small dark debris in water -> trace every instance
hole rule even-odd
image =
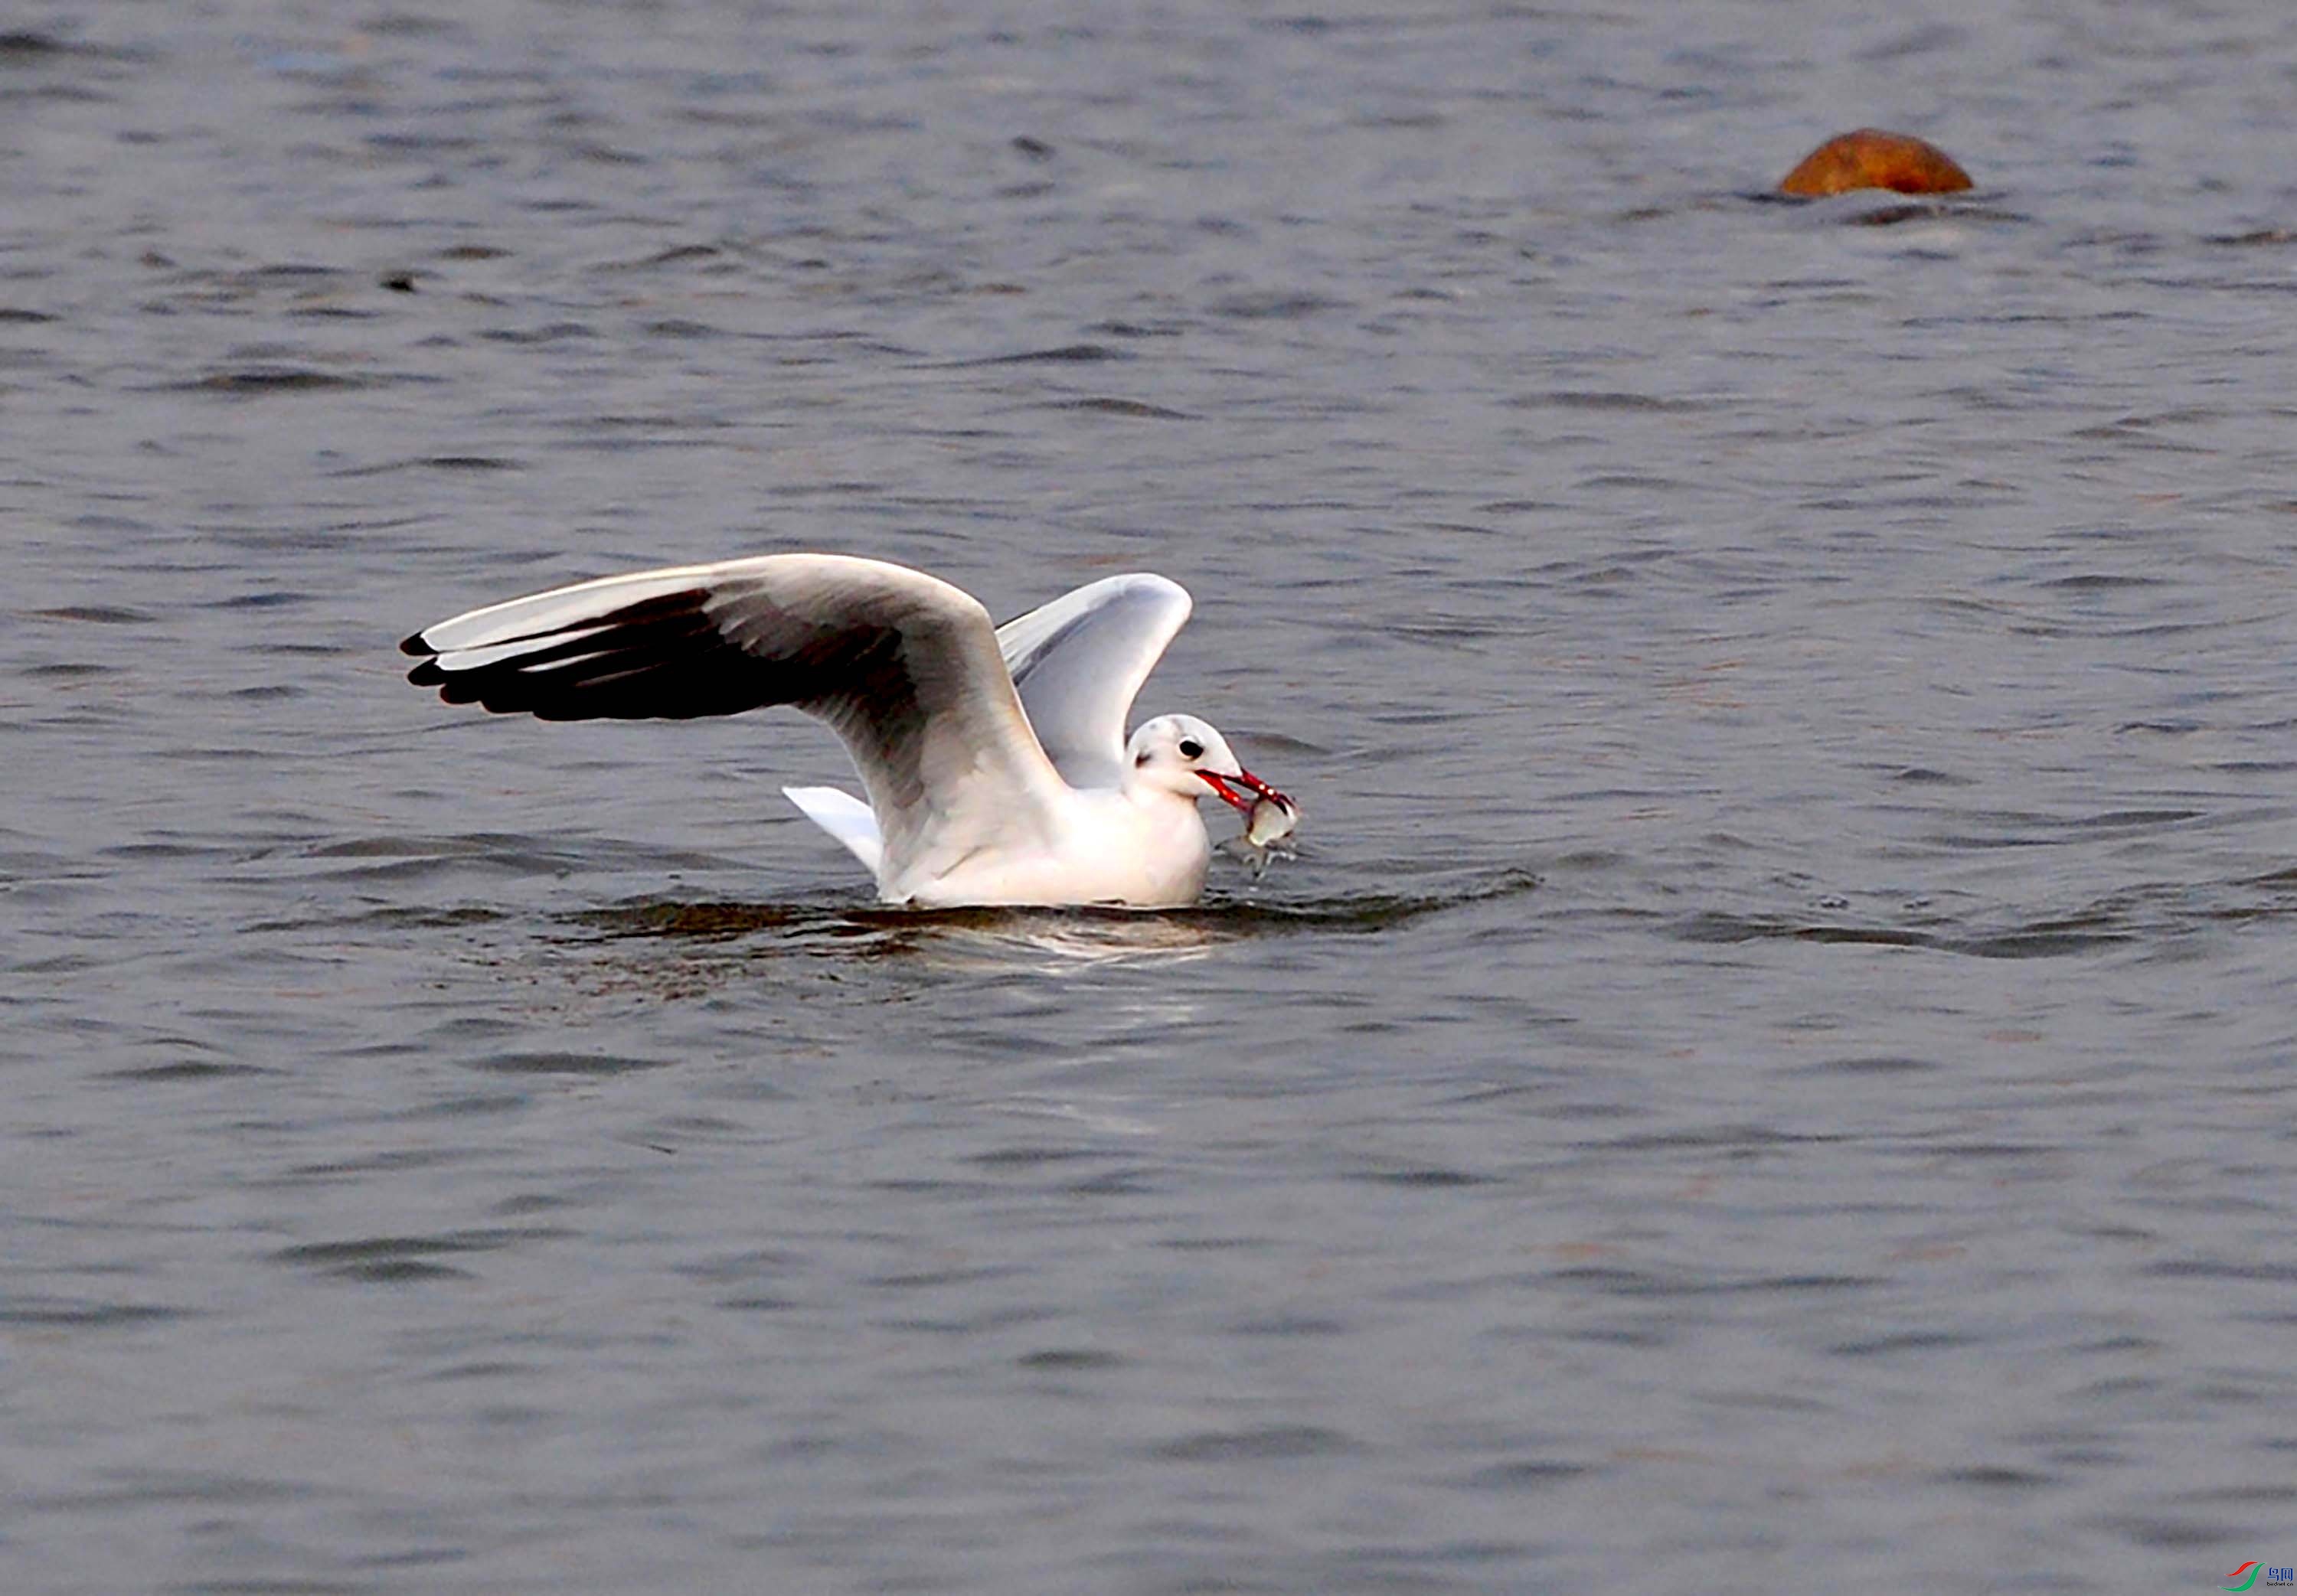
[[[416,291],[416,276],[412,272],[402,271],[386,275],[381,280],[381,285],[386,289],[396,292],[411,293]]]
[[[27,309],[12,308],[0,308],[0,324],[33,324],[52,322],[58,319],[51,314]]]
[[[1915,766],[1903,769],[1896,773],[1891,779],[1910,784],[1965,786],[1970,785],[1970,779],[1932,768]]]
[[[479,244],[467,244],[450,247],[441,252],[441,259],[476,261],[507,258],[512,251],[505,248]]]
[[[1012,139],[1011,147],[1032,160],[1042,161],[1051,159],[1056,153],[1054,147],[1041,140],[1027,136],[1018,136]]]
[[[2259,229],[2241,234],[2212,236],[2207,241],[2214,244],[2236,247],[2260,246],[2278,246],[2297,243],[2297,229],[2274,227]]]

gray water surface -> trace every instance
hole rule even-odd
[[[335,9],[226,0],[201,7],[52,4],[0,43],[0,1587],[10,1592],[1272,1592],[2213,1590],[2244,1560],[2297,1561],[2293,955],[2297,955],[2297,14],[2282,4],[1686,7],[521,4]],[[807,547],[930,568],[1008,615],[1117,569],[1164,571],[1198,606],[1140,707],[1203,713],[1306,810],[1299,854],[1258,880],[1230,862],[1194,912],[893,914],[775,788],[847,777],[834,738],[798,716],[553,727],[447,708],[402,682],[398,637],[475,603],[647,564]],[[1763,191],[1822,136],[1869,122],[1935,137],[1979,177],[1969,196],[1775,203]]]

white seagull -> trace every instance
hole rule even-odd
[[[786,796],[871,870],[885,902],[919,906],[1106,904],[1165,909],[1195,902],[1206,876],[1211,847],[1196,801],[1214,794],[1249,815],[1257,801],[1277,804],[1288,824],[1292,802],[1244,769],[1216,729],[1190,715],[1160,715],[1124,736],[1133,698],[1192,610],[1189,593],[1165,577],[1137,572],[1093,582],[997,629],[979,601],[951,584],[898,564],[845,555],[800,552],[658,569],[587,581],[480,608],[425,628],[400,646],[423,660],[408,677],[446,700],[551,719],[704,717],[786,703],[826,722],[856,765],[868,802],[832,787],[783,788]]]

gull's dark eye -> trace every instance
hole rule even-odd
[[[1178,745],[1178,751],[1183,758],[1194,760],[1202,756],[1204,749],[1200,743],[1192,738],[1181,740]]]
[[[1135,760],[1136,767],[1144,766],[1148,763],[1151,757],[1149,752],[1144,751],[1137,755]]]

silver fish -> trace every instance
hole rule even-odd
[[[1223,846],[1247,865],[1256,882],[1263,876],[1274,857],[1294,851],[1288,838],[1298,823],[1299,809],[1287,796],[1271,794],[1259,797],[1247,812],[1246,832]]]
[[[1299,816],[1297,806],[1281,794],[1267,794],[1257,798],[1247,814],[1244,840],[1253,847],[1264,850],[1290,835],[1297,827]]]
[[[1284,843],[1297,825],[1299,807],[1288,796],[1247,773],[1223,774],[1200,770],[1198,774],[1222,799],[1245,815],[1245,834],[1219,844],[1220,851],[1242,858],[1250,866],[1256,881],[1264,873],[1272,851],[1291,851]]]

